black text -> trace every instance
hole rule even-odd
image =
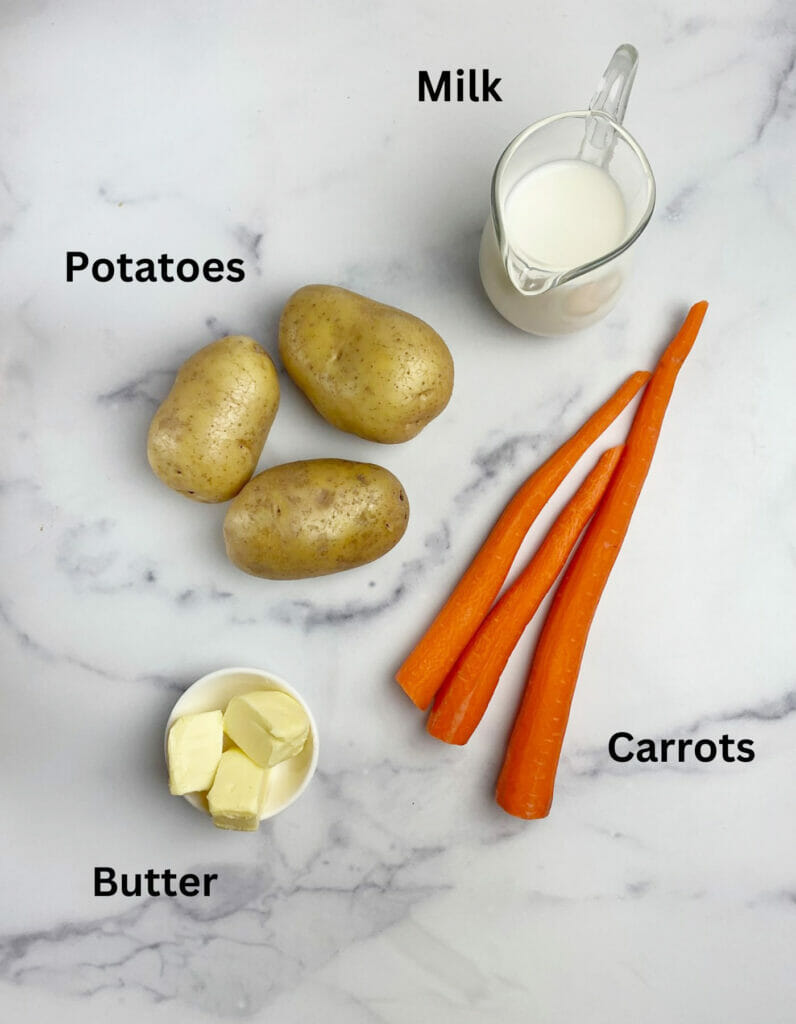
[[[418,98],[421,103],[428,98],[432,103],[441,100],[445,102],[455,101],[488,102],[490,99],[502,103],[502,98],[496,90],[502,79],[498,77],[491,77],[489,69],[466,69],[458,68],[453,78],[450,70],[444,70],[439,73],[435,84],[428,70],[419,70]]]
[[[66,281],[70,283],[76,280],[79,275],[85,274],[100,284],[115,280],[127,283],[172,283],[176,281],[190,283],[200,278],[212,283],[223,281],[239,282],[245,279],[244,261],[240,257],[225,261],[215,258],[208,259],[202,262],[189,258],[176,259],[163,252],[156,258],[134,258],[123,252],[112,259],[107,257],[91,259],[86,252],[75,250],[66,252]]]
[[[201,877],[195,874],[189,873],[179,876],[168,868],[158,873],[152,868],[140,873],[129,873],[123,872],[118,875],[114,867],[94,867],[94,896],[112,896],[118,894],[125,896],[174,897],[178,895],[190,897],[200,895],[209,896],[211,883],[218,878],[218,874],[205,874]]]
[[[673,762],[684,763],[690,760],[707,763],[719,760],[730,763],[746,763],[754,760],[753,740],[747,738],[736,740],[724,733],[718,740],[685,738],[677,739],[670,738],[658,739],[646,738],[636,739],[630,732],[620,731],[611,736],[608,745],[608,751],[611,759],[617,762],[666,763]]]

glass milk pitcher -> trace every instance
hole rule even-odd
[[[616,50],[588,110],[556,114],[527,127],[508,145],[494,170],[491,193],[491,213],[482,236],[479,258],[481,278],[487,295],[501,316],[525,332],[542,335],[566,334],[591,325],[606,315],[615,303],[628,272],[629,251],[650,220],[655,201],[655,181],[644,151],[622,125],[638,62],[636,48],[626,44]]]

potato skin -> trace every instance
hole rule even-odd
[[[402,486],[394,475],[380,466],[337,459],[320,459],[294,462],[270,468],[252,479],[230,505],[224,521],[224,536],[228,557],[237,567],[250,574],[270,579],[298,579],[326,575],[366,564],[389,551],[402,538],[408,522],[409,504]]]
[[[288,301],[282,313],[279,330],[279,351],[289,374],[323,418],[340,429],[373,441],[398,444],[415,436],[447,406],[453,386],[453,358],[441,337],[425,322],[405,312],[333,285],[309,285],[298,290]]]
[[[253,474],[279,405],[279,387],[277,371],[267,353],[250,336],[227,336],[200,349],[180,367],[172,389],[153,417],[148,434],[147,455],[152,470],[168,486],[191,499],[202,502],[224,502],[235,496]]]

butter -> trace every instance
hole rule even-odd
[[[184,715],[176,720],[169,731],[167,746],[170,792],[175,795],[208,790],[212,784],[222,755],[223,737],[223,717],[221,711],[211,711]]]
[[[267,772],[252,762],[241,750],[230,748],[222,754],[213,785],[207,795],[208,806],[215,826],[219,828],[252,831],[257,830],[267,787]]]
[[[295,699],[279,690],[266,691],[261,690],[235,697],[228,704],[223,720],[223,727],[228,737],[260,767],[272,767],[300,753],[306,742],[309,731],[309,721],[305,711]]]

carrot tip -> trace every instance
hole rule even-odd
[[[525,820],[540,820],[549,816],[552,802],[544,804],[540,806],[534,805],[526,805],[522,806],[514,804],[509,800],[502,800],[500,794],[496,793],[496,802],[507,814]]]
[[[413,692],[413,688],[410,681],[401,679],[400,672],[395,677],[396,681],[415,706],[422,711],[426,711],[429,707],[433,698],[433,695],[427,699]]]

